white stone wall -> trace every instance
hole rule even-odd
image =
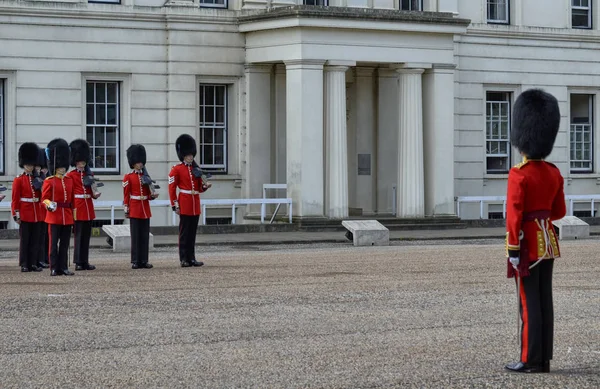
[[[85,79],[122,81],[121,99],[120,174],[99,176],[105,184],[101,200],[122,200],[121,176],[128,171],[126,148],[132,143],[142,143],[146,146],[149,173],[160,184],[161,199],[168,199],[167,176],[171,166],[179,162],[174,147],[175,140],[182,132],[198,137],[198,82],[229,83],[229,146],[228,175],[213,176],[213,188],[205,194],[205,198],[239,198],[241,174],[238,154],[244,51],[244,40],[232,18],[232,11],[208,9],[199,10],[131,7],[101,4],[55,5],[47,3],[16,2],[8,1],[0,5],[0,77],[8,79],[6,106],[6,170],[0,181],[9,185],[18,172],[17,151],[22,142],[34,141],[43,146],[55,137],[62,137],[69,141],[78,137],[85,137]],[[157,209],[151,223],[158,225],[170,224],[170,211]],[[225,210],[224,215],[230,215],[230,210]]]
[[[557,164],[565,178],[565,194],[598,194],[600,189],[600,165],[597,155],[600,145],[597,127],[594,135],[595,174],[572,174],[569,168],[569,93],[588,93],[597,95],[600,91],[600,65],[597,54],[600,47],[600,33],[597,26],[598,7],[594,8],[594,30],[579,30],[570,28],[570,1],[548,2],[541,8],[536,0],[517,0],[511,11],[511,26],[481,24],[485,17],[485,8],[477,9],[471,0],[460,0],[460,17],[472,18],[473,23],[466,34],[456,39],[457,70],[455,80],[455,191],[457,196],[501,196],[506,194],[506,175],[486,174],[485,163],[485,90],[504,90],[513,92],[513,103],[520,92],[533,87],[540,87],[555,95],[559,102],[562,117],[560,129],[553,153],[548,160]],[[461,206],[461,217],[479,218],[479,204]],[[513,165],[521,161],[521,157],[513,147],[511,161]],[[594,110],[595,126],[600,113],[597,98]],[[501,206],[489,211],[502,211]],[[485,206],[484,218],[488,210]]]

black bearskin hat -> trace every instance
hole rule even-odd
[[[76,163],[80,161],[84,161],[89,164],[90,160],[90,146],[86,139],[74,139],[69,145],[71,153],[70,158],[70,162],[71,166],[76,166]]]
[[[22,168],[26,165],[36,165],[38,157],[39,148],[36,143],[28,142],[24,142],[20,147],[18,153],[19,167]]]
[[[140,162],[146,165],[146,151],[143,145],[139,144],[132,144],[127,150],[127,157],[129,165],[132,169],[135,164]]]
[[[48,144],[46,149],[46,153],[48,164],[48,168],[49,175],[54,175],[57,168],[63,168],[68,169],[70,160],[70,153],[69,146],[66,140],[60,138],[56,138]]]
[[[47,161],[47,159],[45,151],[43,148],[39,148],[38,157],[37,161],[36,166],[40,166],[43,170],[43,168],[48,168]]]
[[[187,134],[181,134],[177,139],[175,144],[179,160],[183,162],[184,157],[191,154],[195,157],[197,152],[196,143],[193,137]]]
[[[521,94],[514,104],[510,139],[513,146],[517,147],[524,155],[531,159],[545,159],[552,151],[559,128],[560,120],[560,113],[557,99],[552,95],[540,89],[529,89]]]

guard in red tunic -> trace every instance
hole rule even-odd
[[[39,232],[39,254],[38,267],[49,268],[48,241],[48,226],[45,221],[47,211],[45,206],[40,202],[40,215],[41,213]],[[33,174],[37,176],[34,179],[34,186],[40,190],[40,198],[44,180],[46,179],[48,170],[44,147],[39,149],[37,163]]]
[[[555,165],[544,160],[552,151],[559,127],[560,115],[558,103],[555,97],[539,89],[531,89],[522,93],[516,101],[513,110],[513,121],[511,131],[511,142],[520,152],[525,159],[509,171],[507,194],[506,245],[508,276],[516,279],[521,321],[521,352],[519,361],[505,365],[508,370],[519,372],[549,372],[553,351],[553,326],[552,275],[554,259],[560,257],[560,250],[552,222],[565,216],[566,210],[563,186],[564,180],[559,170]]]
[[[25,170],[13,180],[12,191],[12,201],[11,206],[13,219],[19,226],[20,241],[19,258],[19,262],[22,272],[38,271],[42,271],[42,267],[38,267],[39,255],[39,249],[40,223],[42,215],[40,205],[41,191],[34,186],[35,179],[34,174],[34,169],[37,162],[39,148],[35,143],[27,142],[21,145],[18,152],[19,162],[19,166]]]
[[[91,236],[92,222],[95,218],[95,212],[93,200],[99,197],[100,193],[92,189],[92,183],[86,168],[90,160],[90,147],[88,142],[84,139],[76,139],[69,144],[71,153],[70,164],[75,168],[66,175],[73,180],[75,204],[74,205],[74,256],[75,270],[93,270],[97,267],[89,263],[89,247]]]
[[[46,222],[48,224],[50,248],[49,248],[51,276],[75,274],[68,269],[68,253],[72,228],[74,220],[73,215],[74,197],[73,180],[65,175],[69,165],[70,154],[68,142],[61,138],[56,138],[49,143],[46,150],[50,176],[44,181],[42,193],[42,200],[47,209]]]
[[[182,267],[199,266],[203,266],[203,262],[196,261],[195,254],[195,243],[198,224],[201,211],[200,200],[200,193],[205,192],[212,184],[204,182],[201,170],[194,160],[197,151],[195,141],[190,135],[184,134],[177,138],[176,143],[176,149],[178,157],[181,163],[173,166],[169,174],[169,195],[172,208],[174,212],[180,216],[179,229],[179,258]],[[179,188],[179,195],[177,195],[177,188]]]
[[[149,268],[154,266],[148,262],[149,250],[150,219],[151,217],[150,201],[158,197],[158,193],[155,192],[156,186],[149,176],[145,168],[146,158],[146,151],[143,145],[137,144],[133,144],[127,150],[127,154],[128,162],[133,171],[124,176],[122,185],[123,185],[125,217],[130,219],[131,251],[131,257],[132,269]]]

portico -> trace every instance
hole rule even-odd
[[[246,32],[246,142],[248,146],[244,190],[248,197],[261,197],[263,182],[287,183],[288,196],[294,200],[294,215],[303,218],[347,218],[351,209],[367,215],[389,215],[395,212],[398,218],[454,214],[454,154],[453,150],[454,114],[454,65],[453,42],[454,34],[464,33],[468,22],[445,13],[425,13],[417,15],[398,11],[305,8],[300,6],[259,12],[240,18],[240,31]]]

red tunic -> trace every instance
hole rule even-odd
[[[19,175],[13,180],[11,209],[13,218],[18,210],[21,221],[28,222],[43,222],[41,208],[41,195],[40,191],[36,191],[33,186],[33,175],[23,173]]]
[[[551,221],[563,218],[566,213],[566,207],[564,195],[564,180],[559,170],[554,164],[539,160],[529,160],[525,158],[523,162],[513,167],[509,172],[507,193],[506,238],[506,257],[520,257],[519,270],[521,276],[529,275],[528,266],[539,259],[547,259],[561,257],[557,238]],[[508,264],[508,276],[513,277],[512,265]],[[520,240],[521,230],[523,234]]]
[[[200,193],[207,191],[201,178],[196,178],[192,173],[192,165],[188,165],[184,163],[181,163],[173,166],[169,174],[169,195],[171,206],[179,205],[181,215],[197,216],[201,214],[200,199]],[[179,195],[177,195],[177,188],[179,188]]]
[[[90,221],[95,219],[95,211],[93,201],[94,197],[90,188],[83,185],[83,179],[85,175],[85,172],[74,169],[67,174],[73,181],[75,204],[74,208],[76,211],[75,216],[75,220],[82,221]]]
[[[57,175],[48,177],[44,182],[42,190],[42,200],[46,207],[52,202],[56,202],[57,206],[56,210],[52,212],[47,211],[45,220],[47,224],[68,225],[72,225],[74,221],[73,211],[74,201],[73,181],[70,177]]]
[[[134,170],[130,173],[126,174],[123,179],[123,184],[124,198],[123,205],[129,209],[129,218],[148,219],[153,215],[151,213],[149,201],[151,200],[151,192],[149,187],[142,184],[142,173]]]

